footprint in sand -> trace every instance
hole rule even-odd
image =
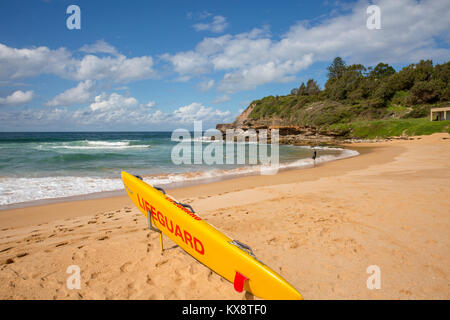
[[[100,274],[101,273],[95,272],[90,275],[90,279],[93,280],[97,278]]]
[[[9,250],[13,248],[14,247],[10,247],[0,250],[0,253],[9,251]]]
[[[189,267],[189,269],[188,270],[191,275],[193,275],[197,273],[197,271],[194,264],[190,264]]]
[[[17,254],[16,256],[17,258],[21,258],[26,256],[29,254],[25,252],[23,253]]]
[[[128,291],[128,293],[127,298],[131,298],[133,295],[137,293],[136,286],[134,283],[130,283],[127,285]]]
[[[57,247],[64,246],[68,244],[68,242],[61,242],[63,243],[56,244],[55,247]]]
[[[132,263],[131,262],[127,262],[123,264],[120,268],[120,270],[122,273],[127,272],[128,272],[129,268],[130,267]]]
[[[82,258],[85,258],[86,254],[81,252],[75,252],[72,256],[72,261],[84,259]]]
[[[159,262],[158,262],[154,265],[157,267],[158,267],[168,262],[168,260],[164,260]]]
[[[407,290],[403,290],[403,289],[398,292],[401,294],[405,294],[403,295],[411,296],[412,295],[411,291]]]
[[[295,249],[300,245],[296,242],[294,242],[290,244],[290,248],[293,249]]]

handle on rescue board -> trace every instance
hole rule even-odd
[[[253,252],[250,246],[247,245],[237,240],[234,240],[230,242],[229,243],[234,245],[243,250],[253,257],[253,258],[257,259],[257,258]]]

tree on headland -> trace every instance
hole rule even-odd
[[[352,65],[346,66],[339,70],[339,77],[333,77],[329,78],[325,85],[326,95],[330,98],[336,100],[344,100],[349,98],[356,99],[364,98],[366,96],[369,89],[364,86],[361,86],[363,80],[367,69],[363,65],[359,64]]]
[[[391,75],[395,74],[395,69],[387,64],[383,63],[379,63],[369,74],[369,78],[370,77],[376,80],[380,80],[380,79],[391,76]]]
[[[315,80],[311,79],[310,78],[307,82],[306,89],[306,94],[309,95],[315,95],[319,93],[320,93],[320,89],[318,85]]]
[[[328,72],[328,79],[334,78],[338,78],[342,76],[345,70],[346,66],[345,62],[344,61],[341,57],[336,57],[333,61],[331,65],[327,68]]]
[[[415,83],[411,90],[410,102],[412,104],[433,103],[439,101],[440,96],[442,96],[446,88],[445,84],[442,80],[438,79],[433,79],[429,81],[420,81]]]
[[[306,95],[306,87],[304,83],[302,82],[298,90],[297,95],[298,96],[302,96]]]

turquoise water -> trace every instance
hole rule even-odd
[[[172,148],[180,142],[171,141],[171,132],[84,132],[60,133],[0,133],[0,205],[36,200],[87,194],[105,191],[121,190],[123,186],[120,180],[120,172],[124,170],[144,177],[149,183],[160,185],[182,184],[184,182],[237,175],[258,173],[256,165],[250,165],[248,155],[249,144],[245,144],[246,154],[245,164],[216,164],[212,165],[200,164],[188,164],[176,165],[171,161]],[[307,167],[312,165],[311,148],[280,145],[279,150],[279,160],[283,167]],[[318,148],[318,161],[328,161],[354,155],[351,150]],[[213,142],[203,141],[201,145],[203,150]]]

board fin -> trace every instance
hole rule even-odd
[[[237,271],[236,272],[234,280],[234,289],[238,292],[242,292],[244,287],[245,281],[246,281],[249,279]]]

